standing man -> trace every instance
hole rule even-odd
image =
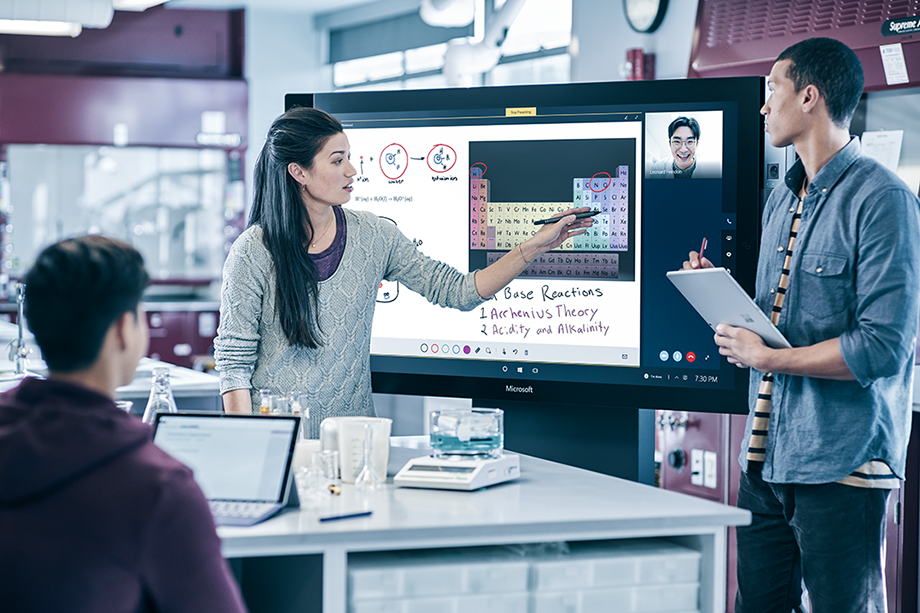
[[[794,346],[790,349],[770,349],[755,333],[719,324],[715,340],[731,364],[751,367],[750,409],[740,460],[743,469],[737,505],[753,512],[752,525],[738,529],[738,578],[737,613],[788,613],[800,605],[803,581],[815,613],[886,611],[882,554],[888,493],[903,479],[911,420],[911,390],[920,293],[920,203],[904,183],[884,166],[860,154],[860,143],[847,129],[863,89],[863,68],[853,51],[833,39],[815,38],[792,45],[778,57],[767,82],[772,94],[761,110],[773,146],[794,146],[799,158],[764,207],[755,299]],[[692,251],[685,269],[713,265]]]
[[[186,612],[243,613],[245,609],[237,585],[224,559],[209,507],[190,470],[154,445],[150,427],[114,405],[115,390],[133,380],[137,363],[147,350],[148,330],[140,298],[149,279],[140,254],[128,244],[99,236],[87,236],[60,242],[45,249],[25,278],[25,314],[50,372],[46,381],[27,377],[19,386],[0,395],[0,610],[7,612]]]

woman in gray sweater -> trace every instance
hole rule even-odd
[[[235,241],[224,266],[218,335],[215,341],[215,356],[225,411],[232,413],[258,412],[260,388],[276,394],[303,393],[310,395],[312,437],[318,437],[318,423],[327,416],[375,414],[372,400],[369,351],[377,289],[382,279],[397,281],[439,306],[470,310],[512,281],[535,257],[586,231],[592,220],[576,220],[575,213],[589,210],[585,207],[566,211],[556,223],[544,225],[536,234],[487,268],[466,274],[426,256],[391,223],[367,212],[342,208],[350,199],[355,168],[349,161],[349,144],[340,122],[321,110],[297,107],[274,120],[254,171],[254,200],[247,230]]]

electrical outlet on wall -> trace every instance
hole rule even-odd
[[[690,481],[692,485],[703,486],[704,484],[704,477],[703,473],[704,469],[704,451],[699,449],[691,449],[691,463],[690,461],[691,472]]]
[[[705,487],[715,489],[717,486],[718,479],[717,458],[717,452],[705,451],[703,459],[703,484]]]

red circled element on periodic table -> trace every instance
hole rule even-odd
[[[436,144],[429,152],[426,158],[426,162],[432,171],[438,173],[442,173],[447,172],[452,169],[456,162],[456,153],[454,149],[448,145],[444,144]],[[434,153],[438,148],[446,148],[452,157],[448,160],[444,159],[443,152]],[[433,153],[435,159],[435,163],[443,164],[444,167],[439,169],[432,166],[432,159]]]
[[[408,156],[404,147],[395,142],[385,147],[380,155],[378,161],[382,172],[388,179],[393,180],[401,178],[405,172],[408,166]],[[387,160],[387,165],[395,165],[395,155],[403,154],[406,158],[401,170],[398,175],[394,176],[388,173],[386,168],[384,168],[384,161]],[[386,152],[392,147],[398,147],[397,153],[390,153]]]
[[[487,170],[487,164],[480,162],[476,162],[470,166],[470,170],[469,172],[470,178],[483,178]],[[482,173],[477,177],[473,177],[472,172],[474,167],[482,165]]]
[[[589,182],[589,188],[592,192],[599,193],[605,190],[612,180],[612,178],[610,174],[606,172],[599,172],[594,174]],[[606,175],[607,179],[607,182],[602,189],[596,190],[590,186],[591,181],[596,177],[600,175]]]

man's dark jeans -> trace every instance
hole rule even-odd
[[[737,528],[738,560],[737,575],[739,588],[735,606],[735,613],[789,613],[801,604],[803,578],[813,613],[883,613],[887,610],[882,555],[884,543],[888,490],[862,488],[834,483],[818,485],[794,485],[765,483],[756,469],[741,475],[737,507],[752,511],[752,525]]]

